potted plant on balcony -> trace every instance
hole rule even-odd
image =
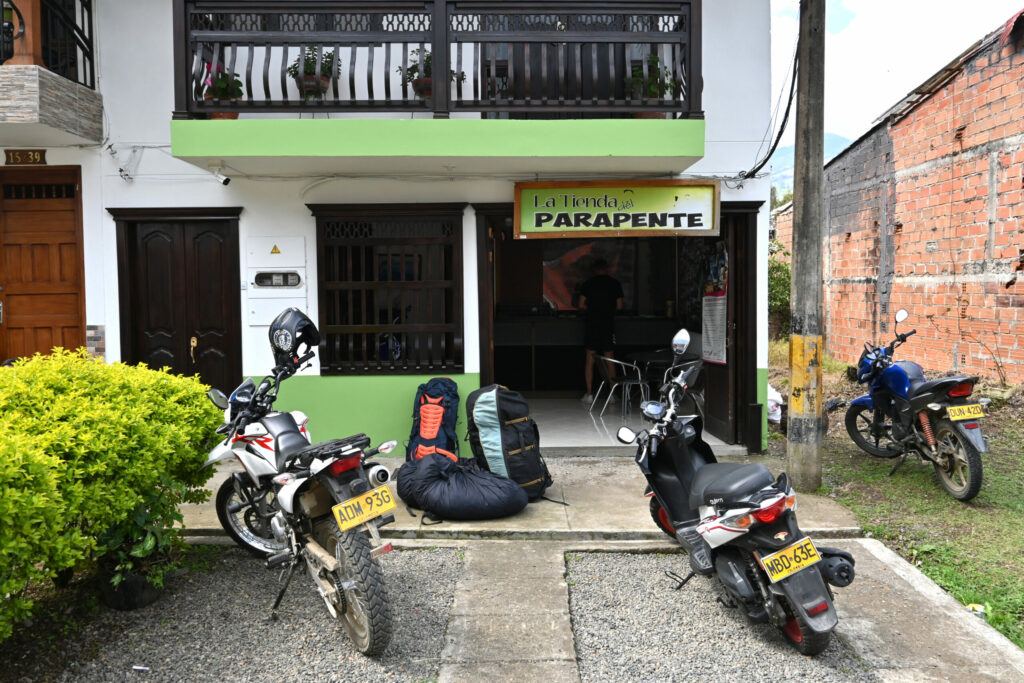
[[[645,80],[643,66],[638,64],[631,67],[631,76],[626,78],[625,83],[627,91],[632,99],[645,101],[649,104],[653,104],[659,100],[663,99],[666,93],[677,91],[677,86],[673,79],[671,70],[661,62],[657,54],[648,54],[647,59],[647,75]],[[653,118],[658,119],[665,118],[665,114],[661,112],[640,112],[634,115],[638,118]]]
[[[233,102],[241,98],[243,93],[242,83],[236,75],[223,73],[222,66],[218,65],[215,73],[212,66],[208,67],[208,75],[205,83],[204,100],[217,100]],[[211,119],[238,119],[238,112],[212,112],[207,115]]]
[[[305,100],[320,98],[327,92],[334,72],[335,53],[315,46],[306,46],[285,71],[294,79],[300,93]],[[341,63],[339,58],[338,65],[340,70]],[[317,68],[319,55],[319,71]]]
[[[402,85],[411,85],[416,95],[425,98],[432,96],[432,56],[429,50],[425,50],[415,49],[410,52],[410,64],[405,68],[398,66],[397,71],[402,77]],[[466,78],[465,72],[450,70],[450,82],[464,82]]]

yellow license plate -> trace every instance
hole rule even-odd
[[[340,530],[345,531],[394,510],[397,505],[388,485],[385,484],[376,488],[335,505],[332,509]]]
[[[964,405],[947,406],[947,410],[949,419],[955,421],[980,418],[984,417],[984,413],[980,404],[966,404]]]
[[[776,582],[817,563],[821,558],[810,537],[801,540],[776,553],[758,559],[772,583]]]

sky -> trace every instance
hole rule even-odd
[[[879,117],[911,91],[981,38],[1000,26],[1024,7],[1023,0],[834,0],[826,0],[825,131],[855,140],[867,131]],[[772,109],[781,101],[778,118],[782,116],[798,31],[799,0],[770,0],[772,16]],[[795,104],[781,145],[793,144],[795,123]]]

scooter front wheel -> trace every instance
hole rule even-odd
[[[344,595],[344,601],[338,605],[337,617],[358,651],[369,656],[381,655],[389,643],[392,635],[392,616],[381,568],[376,559],[371,556],[371,547],[368,538],[359,531],[340,532],[333,519],[318,523],[314,530],[316,540],[342,565],[328,578],[335,584],[335,588]]]
[[[678,540],[673,526],[666,510],[661,505],[656,496],[650,497],[650,513],[653,521],[663,532],[674,540]]]
[[[848,434],[857,446],[870,455],[877,457],[890,458],[900,455],[900,451],[886,449],[887,444],[895,443],[892,439],[892,423],[887,417],[879,427],[880,433],[876,435],[872,432],[874,411],[871,407],[863,405],[851,405],[848,409],[845,416],[845,424]]]

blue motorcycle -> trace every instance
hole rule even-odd
[[[966,501],[976,496],[982,485],[982,463],[980,454],[988,450],[978,419],[984,417],[983,407],[991,403],[989,399],[972,400],[971,396],[978,377],[957,376],[926,380],[920,365],[910,361],[894,361],[894,351],[917,331],[897,334],[889,346],[877,347],[866,343],[857,365],[857,382],[868,385],[869,393],[850,402],[845,417],[846,429],[856,445],[872,456],[899,459],[889,474],[893,475],[909,455],[915,454],[932,463],[943,487],[956,499]],[[897,326],[910,316],[906,310],[900,308],[895,317]],[[845,404],[839,403],[829,407],[833,410]]]

